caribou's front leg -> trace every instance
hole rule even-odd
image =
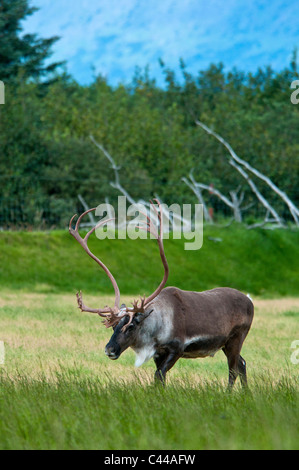
[[[166,351],[155,357],[155,362],[157,369],[155,373],[155,380],[165,385],[166,374],[174,365],[177,361],[182,355],[183,347],[182,349],[181,343],[175,340],[168,345]]]

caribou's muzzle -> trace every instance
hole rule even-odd
[[[114,360],[118,359],[120,355],[120,354],[115,351],[113,347],[107,345],[105,349],[105,353],[109,359]]]

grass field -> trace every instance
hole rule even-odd
[[[162,450],[223,449],[299,449],[299,364],[291,363],[292,343],[299,338],[299,231],[249,231],[235,225],[227,229],[211,227],[205,228],[203,249],[195,252],[184,252],[183,240],[165,240],[165,248],[170,267],[170,276],[168,284],[191,290],[202,290],[220,286],[232,286],[252,295],[255,305],[255,320],[241,352],[247,362],[250,391],[245,393],[238,383],[232,393],[227,392],[227,366],[224,354],[220,352],[213,358],[179,361],[168,375],[166,389],[153,385],[154,363],[150,361],[139,369],[134,368],[134,353],[128,349],[116,362],[111,362],[103,352],[112,331],[104,328],[97,316],[79,313],[74,293],[82,288],[87,305],[94,306],[110,304],[112,299],[103,295],[112,291],[109,280],[66,232],[33,233],[11,232],[0,233],[0,340],[5,344],[5,362],[0,368],[0,449],[153,449]],[[161,278],[162,268],[155,241],[105,240],[101,242],[92,236],[89,245],[108,265],[117,278],[123,301],[128,303],[141,294],[153,292]]]
[[[169,373],[166,389],[153,385],[154,364],[152,360],[139,369],[134,368],[134,353],[128,350],[114,363],[104,355],[104,347],[112,332],[104,328],[97,316],[79,313],[74,296],[68,293],[31,293],[27,290],[3,289],[0,295],[0,339],[5,345],[5,364],[0,366],[0,449],[165,449],[169,450],[214,449],[299,449],[299,364],[291,363],[292,341],[298,340],[299,298],[262,299],[254,297],[255,317],[252,329],[243,347],[243,355],[247,362],[250,391],[244,393],[238,384],[232,393],[226,392],[227,368],[225,356],[221,351],[213,358],[179,361]],[[111,299],[85,294],[86,301],[91,305],[111,303]],[[132,301],[132,295],[123,299]]]
[[[184,240],[165,240],[165,249],[170,268],[169,285],[174,285],[187,290],[204,290],[219,286],[233,287],[255,295],[271,297],[284,296],[299,296],[299,230],[247,230],[243,227],[233,226],[226,229],[214,227],[205,227],[203,247],[196,251],[184,251]],[[48,293],[71,292],[75,289],[91,293],[114,293],[110,282],[95,263],[66,231],[53,231],[51,232],[0,232],[0,282],[3,289],[21,289],[30,292],[43,292]],[[122,293],[135,295],[153,292],[162,276],[163,270],[155,240],[107,240],[99,241],[95,236],[91,236],[89,243],[91,250],[107,264],[116,278]],[[223,241],[215,243],[215,238]]]

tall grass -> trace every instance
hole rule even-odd
[[[104,355],[104,347],[112,332],[103,327],[98,317],[78,312],[74,295],[56,294],[34,294],[12,291],[1,292],[0,297],[0,338],[5,344],[5,364],[0,366],[0,449],[7,449],[190,449],[298,449],[299,435],[299,400],[298,365],[292,363],[290,358],[293,351],[290,347],[298,332],[299,299],[262,300],[254,299],[256,310],[253,326],[241,352],[247,362],[249,392],[244,393],[238,381],[232,393],[228,393],[226,387],[228,375],[226,359],[221,351],[215,357],[195,360],[180,360],[168,374],[166,388],[153,386],[154,364],[152,360],[139,369],[134,368],[134,353],[128,349],[117,361],[112,362]],[[104,304],[112,299],[87,296],[90,302]]]
[[[110,382],[104,385],[98,380],[82,377],[80,371],[70,373],[63,369],[56,373],[56,380],[48,381],[46,377],[42,377],[38,380],[31,380],[26,376],[19,375],[14,381],[3,375],[0,379],[0,449],[103,449],[107,450],[138,449],[174,450],[219,449],[298,449],[299,396],[298,384],[295,380],[278,382],[275,386],[264,377],[251,384],[252,391],[246,392],[239,390],[230,393],[222,386],[213,382],[195,384],[185,379],[168,385],[165,389],[137,379],[132,383]]]
[[[103,327],[97,316],[79,313],[73,293],[81,288],[89,306],[111,304],[113,300],[109,295],[112,289],[109,280],[66,232],[36,233],[0,233],[0,283],[0,339],[5,345],[5,364],[0,366],[0,449],[170,449],[298,449],[299,435],[298,365],[291,363],[291,344],[298,339],[299,298],[273,298],[286,295],[299,297],[299,231],[248,231],[238,226],[227,230],[211,227],[205,230],[203,248],[197,252],[184,252],[183,240],[165,240],[165,247],[171,272],[168,284],[191,290],[202,290],[218,286],[231,286],[250,293],[256,306],[253,326],[241,352],[247,362],[250,391],[245,393],[238,384],[231,394],[226,389],[228,372],[225,358],[221,351],[213,358],[198,360],[180,360],[169,373],[166,389],[152,385],[154,365],[152,360],[136,372],[133,351],[127,351],[113,364],[103,352],[111,332]],[[155,241],[105,240],[101,242],[94,237],[90,241],[90,246],[109,266],[117,278],[124,301],[128,304],[137,295],[154,291],[161,277],[162,267]],[[219,244],[211,241],[209,237],[223,239]],[[275,299],[256,298],[256,294]]]

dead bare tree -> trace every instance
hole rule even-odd
[[[229,143],[218,134],[212,130],[207,126],[198,120],[195,120],[196,125],[197,125],[203,129],[209,134],[214,136],[229,152],[231,156],[231,159],[229,163],[233,166],[241,173],[240,168],[244,172],[242,176],[246,179],[248,183],[253,190],[252,182],[254,184],[247,174],[242,168],[243,167],[268,185],[283,201],[287,205],[296,225],[299,226],[299,210],[287,195],[287,194],[278,188],[273,181],[255,168],[253,167],[247,162],[238,156]],[[275,221],[279,227],[283,226],[282,220],[277,213],[264,197],[263,197],[259,191],[259,197],[258,195],[256,185],[254,191],[260,201],[272,215]]]
[[[201,190],[206,190],[216,196],[229,207],[233,212],[233,218],[236,222],[241,223],[242,221],[242,212],[249,209],[254,204],[250,204],[245,207],[241,207],[244,199],[244,190],[240,194],[241,188],[240,184],[236,190],[230,190],[230,199],[214,187],[203,184],[196,181],[193,175],[193,169],[189,174],[189,179],[183,177],[182,180],[194,193],[197,197],[200,202],[204,207],[204,211],[205,219],[208,223],[212,223],[213,221],[210,215],[203,198]]]
[[[277,228],[279,227],[283,227],[284,225],[282,220],[276,211],[259,191],[255,184],[243,168],[236,164],[235,160],[230,159],[229,164],[235,168],[245,179],[252,190],[258,199],[266,209],[266,215],[264,220],[260,226],[264,226],[270,222],[277,224]],[[268,216],[270,212],[273,218],[271,220]]]

